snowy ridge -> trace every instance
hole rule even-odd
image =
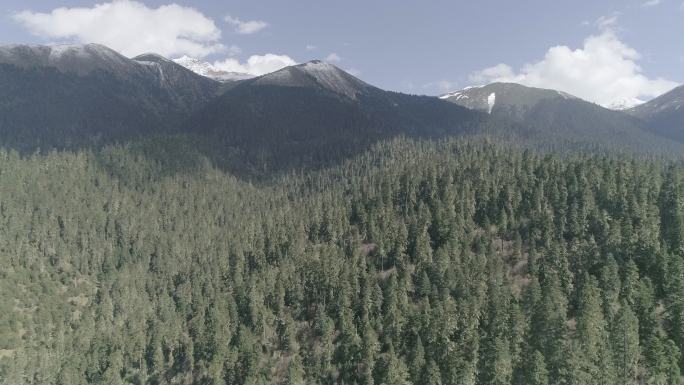
[[[198,59],[186,56],[183,56],[172,61],[202,76],[207,77],[222,82],[228,82],[249,79],[255,77],[255,76],[245,73],[232,72],[220,70],[210,63],[202,61]]]
[[[359,80],[354,78],[330,64],[320,61],[313,61],[303,64],[300,68],[306,73],[315,78],[318,83],[325,88],[354,99],[359,92],[368,86]]]
[[[81,75],[87,75],[96,70],[100,70],[115,74],[120,77],[130,76],[141,71],[140,67],[129,59],[115,51],[99,44],[86,44],[82,45],[69,44],[65,45],[8,45],[0,46],[0,63],[11,64],[22,68],[41,67],[52,67],[62,72],[69,72]]]
[[[612,110],[621,111],[627,110],[635,107],[644,103],[645,102],[637,98],[625,97],[615,100],[605,107]]]
[[[443,95],[439,96],[439,98],[444,100],[453,98],[455,100],[469,99],[470,97],[466,91],[473,89],[477,89],[485,86],[469,86],[462,89],[462,90],[450,92]]]
[[[272,73],[264,75],[256,80],[255,84],[260,85],[274,85],[288,87],[319,87],[343,96],[353,99],[368,90],[371,86],[343,71],[331,64],[321,61],[315,60],[307,63],[287,67]]]

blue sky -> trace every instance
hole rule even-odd
[[[328,58],[338,66],[381,88],[419,94],[438,94],[473,84],[495,80],[516,81],[529,85],[559,88],[601,104],[620,98],[646,99],[684,81],[684,0],[612,0],[592,1],[490,0],[476,1],[384,0],[346,1],[298,0],[204,1],[114,0],[114,4],[106,1],[69,1],[3,0],[0,10],[0,43],[98,42],[107,44],[129,56],[140,51],[157,51],[173,57],[189,54],[237,70],[263,72],[277,60],[286,63]],[[133,20],[131,25],[122,26],[120,20]],[[611,89],[602,94],[594,90]]]

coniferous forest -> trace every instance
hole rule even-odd
[[[146,156],[131,145],[27,154],[0,149],[0,383],[13,384],[209,384],[493,384],[539,385],[556,384],[682,384],[684,363],[684,209],[682,205],[684,166],[672,160],[644,156],[567,154],[562,156],[514,148],[478,139],[418,140],[399,138],[380,142],[353,157],[314,171],[292,171],[260,179],[237,177],[198,154]]]

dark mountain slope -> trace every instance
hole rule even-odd
[[[130,60],[110,49],[99,45],[90,44],[69,46],[0,46],[0,109],[0,140],[5,145],[29,152],[38,148],[68,147],[103,144],[110,141],[125,140],[142,135],[177,131],[179,122],[189,113],[203,105],[214,96],[219,87],[218,83],[195,74],[174,63]]]
[[[211,137],[239,154],[240,158],[259,168],[281,168],[299,164],[322,164],[356,152],[378,139],[399,135],[435,137],[476,132],[486,125],[489,119],[486,115],[457,106],[432,97],[414,96],[384,91],[369,85],[330,64],[316,61],[291,67],[257,78],[247,80],[231,89],[192,116],[187,123],[195,128],[194,132]]]
[[[649,129],[653,132],[666,137],[671,138],[680,142],[684,142],[684,86],[680,86],[646,103],[633,108],[627,111],[630,114],[640,118],[647,122]]]
[[[138,63],[145,65],[153,74],[157,82],[158,88],[167,94],[168,97],[173,104],[185,112],[191,112],[205,105],[209,100],[215,96],[219,88],[220,84],[213,80],[197,74],[180,65],[157,54],[149,53],[132,58],[132,60]]]

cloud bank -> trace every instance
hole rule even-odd
[[[221,34],[214,21],[195,9],[174,4],[151,8],[140,2],[129,0],[116,0],[112,2],[97,4],[92,7],[57,8],[48,13],[40,13],[27,10],[14,14],[13,18],[33,34],[45,38],[104,44],[128,56],[132,56],[148,52],[155,52],[165,56],[188,55],[199,57],[222,51],[224,47],[219,41]]]
[[[471,74],[470,79],[473,83],[513,82],[535,87],[557,89],[604,106],[633,105],[666,92],[677,86],[676,82],[661,78],[650,78],[643,74],[641,67],[636,63],[642,58],[638,52],[621,41],[613,30],[608,28],[599,34],[588,37],[581,48],[573,49],[563,45],[552,47],[547,51],[543,59],[526,65],[517,71],[507,64],[501,63]],[[615,22],[610,18],[601,21],[610,25]]]
[[[287,55],[266,54],[264,55],[254,55],[248,58],[246,62],[242,63],[235,59],[227,59],[215,62],[214,67],[220,70],[231,72],[245,73],[257,76],[276,71],[284,67],[297,64],[297,62]]]

